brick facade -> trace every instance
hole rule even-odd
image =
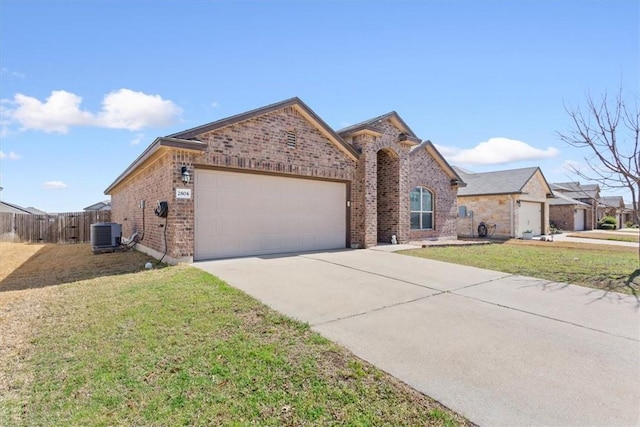
[[[570,231],[576,230],[575,215],[577,209],[585,218],[584,225],[586,229],[586,219],[589,215],[590,209],[582,207],[576,207],[576,205],[567,204],[565,205],[553,205],[549,207],[550,217],[550,223],[554,224],[559,230]]]
[[[375,132],[363,133],[349,138],[349,144],[343,141],[300,102],[291,102],[281,108],[273,108],[217,124],[176,135],[182,138],[176,143],[198,145],[197,149],[163,148],[132,165],[106,192],[112,196],[113,221],[122,223],[125,237],[145,229],[141,248],[158,257],[164,255],[166,231],[167,251],[166,258],[169,262],[190,261],[194,257],[195,233],[194,203],[197,197],[193,183],[185,184],[181,181],[181,168],[185,165],[193,178],[196,170],[212,168],[346,182],[351,194],[346,196],[350,241],[347,246],[366,247],[377,245],[378,241],[389,242],[395,233],[399,242],[425,238],[455,238],[456,187],[451,185],[452,170],[444,170],[425,149],[409,150],[414,143],[399,142],[400,129],[391,121],[378,122]],[[434,193],[434,229],[410,232],[409,197],[410,190],[418,185],[428,187]],[[153,210],[160,199],[169,203],[168,220],[154,216]],[[193,193],[191,199],[176,199],[176,188],[189,188]],[[141,200],[145,201],[145,210],[139,207]]]

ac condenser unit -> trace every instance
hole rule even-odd
[[[114,251],[120,248],[122,236],[122,225],[115,223],[95,223],[91,225],[91,229],[90,236],[92,249],[94,253]]]

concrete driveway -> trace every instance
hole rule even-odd
[[[634,297],[575,286],[373,250],[343,251],[198,262],[195,266],[210,272],[283,313],[308,323],[322,335],[351,349],[354,353],[463,415],[477,424],[491,426],[591,426],[640,426],[640,302]]]

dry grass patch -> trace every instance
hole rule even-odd
[[[89,244],[55,245],[57,244],[33,245],[10,243],[3,243],[1,247],[3,256],[2,271],[0,278],[0,292],[39,288],[93,278],[134,272],[142,270],[146,262],[153,259],[144,254],[136,251],[107,253],[94,255]],[[5,252],[11,261],[5,267]]]
[[[16,243],[0,242],[0,258],[3,262],[0,262],[0,282],[20,267],[24,263],[46,245],[32,244],[24,244]]]

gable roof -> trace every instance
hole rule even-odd
[[[549,199],[549,204],[554,206],[565,205],[572,205],[580,207],[590,207],[590,205],[586,203],[580,201],[569,197],[562,193],[558,191],[553,191],[554,198]]]
[[[110,200],[106,200],[91,205],[82,209],[85,211],[111,210],[111,204]]]
[[[462,178],[467,185],[458,190],[458,196],[485,195],[514,194],[520,194],[525,186],[539,170],[544,180],[544,176],[539,167],[533,167],[498,171],[479,173],[466,173],[461,169],[454,166],[454,168]],[[547,185],[550,194],[552,189]]]
[[[199,141],[185,140],[174,138],[165,137],[163,138],[158,138],[135,160],[105,189],[104,194],[109,194],[117,186],[129,177],[133,175],[136,170],[158,158],[163,153],[171,149],[178,149],[190,151],[204,151],[208,145]]]
[[[620,196],[604,196],[599,199],[599,203],[607,207],[623,208],[625,205],[622,197]]]
[[[467,184],[455,168],[450,165],[437,149],[433,143],[429,140],[426,140],[416,146],[412,147],[409,156],[419,152],[421,149],[425,149],[433,158],[444,171],[451,179],[452,181],[456,181],[456,184],[460,187],[465,187]]]
[[[174,138],[186,140],[194,139],[199,135],[255,118],[287,107],[293,107],[304,117],[316,127],[320,132],[337,146],[342,151],[354,160],[357,160],[359,154],[352,146],[348,144],[325,122],[298,97],[294,97],[289,99],[262,107],[243,113],[209,123],[176,133],[167,136],[167,138]]]
[[[564,193],[568,197],[576,199],[594,199],[598,198],[600,190],[599,186],[596,184],[582,184],[578,182],[562,182],[560,183],[550,183],[552,190]]]
[[[341,136],[346,136],[365,129],[372,130],[376,133],[381,131],[377,128],[377,124],[385,120],[389,120],[406,135],[412,138],[417,138],[416,134],[411,129],[404,121],[397,112],[391,110],[391,112],[381,115],[347,127],[341,129],[336,132]]]
[[[33,214],[28,208],[24,208],[20,206],[10,203],[4,201],[0,201],[0,212],[8,213],[29,214]]]

